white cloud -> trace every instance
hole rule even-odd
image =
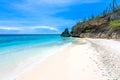
[[[23,30],[23,28],[15,27],[10,27],[0,26],[0,30],[19,30],[17,31]]]
[[[51,30],[58,31],[58,29],[50,26],[33,26],[35,27],[31,27],[31,29],[47,29]]]
[[[0,30],[10,30],[23,31],[31,30],[42,29],[46,29],[56,31],[58,31],[58,29],[54,27],[46,26],[40,26],[28,27],[10,27],[4,26],[0,26]]]
[[[60,12],[63,12],[69,10],[69,5],[79,4],[88,3],[93,3],[101,1],[102,0],[22,0],[22,2],[14,2],[13,0],[12,4],[9,0],[9,4],[11,4],[11,8],[18,13],[19,13],[18,15],[14,15],[13,14],[14,13],[7,13],[10,15],[13,15],[13,16],[12,17],[13,20],[11,20],[11,17],[10,19],[8,15],[8,20],[0,20],[0,30],[12,30],[23,31],[23,33],[26,31],[32,31],[30,32],[34,31],[32,30],[37,31],[37,29],[46,29],[58,32],[58,26],[59,28],[59,32],[62,28],[60,27],[71,27],[75,22],[76,24],[76,21],[71,19],[63,18],[65,16],[61,17],[57,17],[53,15]],[[36,26],[38,25],[51,25],[49,26]],[[8,26],[13,26],[13,27],[7,27]],[[57,27],[52,27],[52,26],[56,26]],[[19,27],[14,27],[15,26],[17,26]],[[24,26],[26,27],[21,27]],[[3,25],[5,26],[2,26]]]

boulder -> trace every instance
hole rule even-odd
[[[81,35],[80,33],[80,38],[96,38],[96,34],[94,33],[82,33]]]
[[[64,31],[65,32],[62,32],[61,36],[64,37],[70,37],[71,36],[69,31],[67,27]]]
[[[113,13],[110,17],[110,21],[116,20],[120,19],[120,11]]]

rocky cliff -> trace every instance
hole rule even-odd
[[[120,9],[119,9],[115,11],[110,13],[99,16],[97,16],[97,17],[82,21],[83,22],[79,22],[72,27],[71,36],[73,37],[77,37],[86,38],[84,37],[91,38],[109,38],[116,39],[120,38]],[[118,23],[113,22],[115,21]],[[116,25],[117,24],[119,25]]]

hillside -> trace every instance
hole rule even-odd
[[[68,30],[67,33],[66,35],[65,30],[61,35],[61,36],[67,37],[69,36],[66,36],[67,34],[72,36],[73,37],[77,37],[86,38],[84,37],[91,38],[114,38],[112,39],[120,38],[120,6],[111,6],[110,4],[109,9],[105,9],[107,10],[103,11],[103,14],[100,15],[95,17],[91,17],[90,19],[84,20],[81,22],[79,22],[73,26],[71,32],[68,33]],[[114,5],[115,5],[115,4],[114,0],[113,1],[111,4]]]

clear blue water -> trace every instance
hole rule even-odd
[[[37,56],[43,54],[48,54],[58,50],[64,45],[71,43],[74,39],[72,38],[65,38],[61,37],[58,35],[0,35],[0,80],[1,80],[5,77],[9,75],[12,71],[14,71],[15,68],[18,67],[19,63],[21,63],[30,58],[34,56]]]

